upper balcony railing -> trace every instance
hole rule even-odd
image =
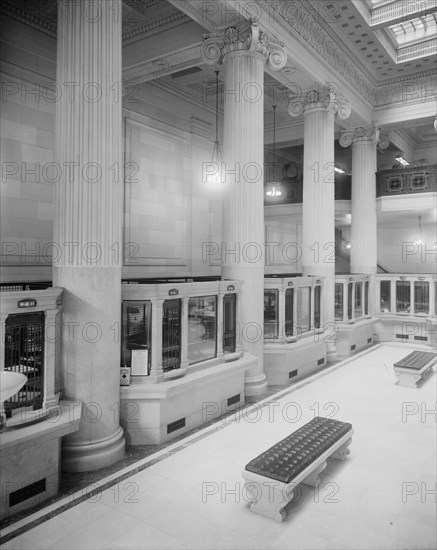
[[[377,174],[377,197],[382,197],[394,195],[433,192],[437,192],[436,175],[436,171],[437,165],[419,165],[411,167],[379,171]]]
[[[290,178],[283,178],[281,181],[281,187],[282,195],[279,197],[271,198],[265,197],[265,206],[283,204],[298,204],[303,202],[303,180],[301,179],[295,181]],[[351,200],[351,176],[344,174],[346,175],[335,176],[335,200]]]

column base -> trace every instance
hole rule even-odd
[[[262,395],[267,392],[267,379],[264,373],[260,375],[255,377],[249,377],[245,378],[245,395],[249,398],[254,396],[258,396]]]
[[[113,464],[120,460],[124,456],[125,442],[123,429],[120,426],[115,433],[109,438],[95,442],[80,444],[69,445],[68,441],[63,443],[62,450],[62,470],[66,472],[85,472],[94,471]]]

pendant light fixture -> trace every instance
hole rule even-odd
[[[219,105],[219,71],[215,71],[216,77],[216,117],[215,140],[212,155],[211,161],[208,166],[206,173],[206,183],[216,186],[222,183],[222,166],[223,160],[222,155],[221,148],[218,136]]]
[[[416,245],[420,245],[424,244],[423,240],[422,239],[422,231],[421,216],[418,216],[418,237],[416,241],[415,242]]]
[[[276,109],[277,105],[273,105],[273,171],[272,169],[273,177],[273,181],[269,182],[266,186],[266,195],[270,198],[274,198],[278,197],[282,195],[281,186],[279,180],[275,180],[275,175],[276,157],[275,153],[276,147]]]

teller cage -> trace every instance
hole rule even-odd
[[[322,324],[321,309],[323,286],[323,277],[281,277],[266,277],[264,281],[264,368],[267,379],[269,385],[287,385],[321,368],[326,365],[326,340],[329,336],[324,330]]]
[[[169,440],[209,421],[225,415],[243,405],[245,400],[244,380],[245,370],[257,363],[256,358],[250,354],[243,352],[238,335],[241,281],[166,282],[158,283],[130,281],[122,284],[121,389],[121,419],[128,444],[158,444]]]

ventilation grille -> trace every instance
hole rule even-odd
[[[372,338],[368,338],[367,341],[367,343],[371,343],[372,342]]]
[[[407,335],[400,334],[396,334],[396,338],[403,339],[409,339],[409,336]]]
[[[317,364],[320,365],[324,363],[326,361],[324,360],[326,359],[322,358],[318,360]]]
[[[414,340],[421,341],[428,341],[428,337],[424,336],[426,337],[420,336],[414,336]]]
[[[28,499],[46,491],[46,478],[42,479],[17,490],[9,494],[9,507],[14,506]]]
[[[298,372],[297,370],[292,370],[294,371],[290,371],[289,374],[289,379],[294,377],[297,376]]]
[[[178,420],[171,423],[167,425],[167,434],[169,434],[186,426],[185,425],[186,419],[184,418],[182,418]]]
[[[350,351],[354,351],[356,349],[356,345],[352,345],[351,347],[350,345]]]
[[[227,405],[228,407],[232,405],[240,402],[240,394],[237,394],[227,399]]]

